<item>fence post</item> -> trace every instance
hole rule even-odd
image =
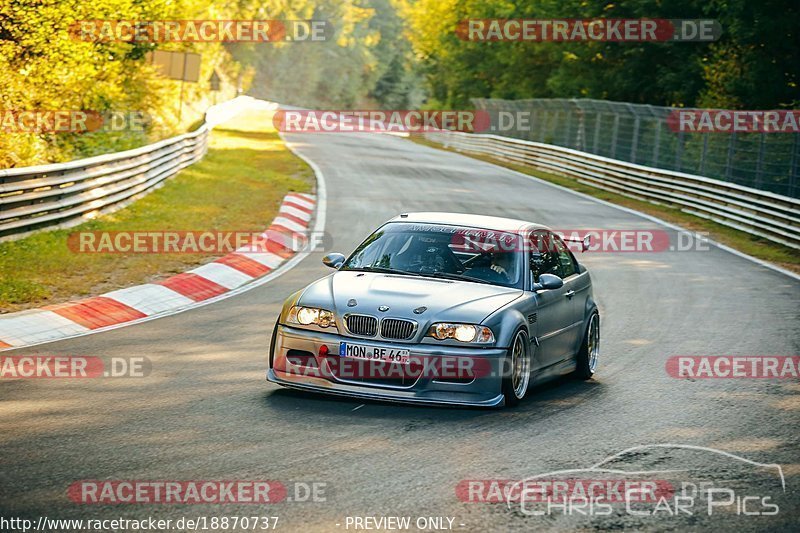
[[[612,136],[612,142],[610,158],[615,158],[616,153],[617,141],[617,137],[620,117],[619,114],[614,114],[614,122]]]
[[[540,130],[539,141],[543,143],[545,139],[547,123],[549,119],[549,110],[545,109],[544,112],[544,119],[542,120],[542,124]]]
[[[530,122],[530,126],[527,135],[528,140],[534,141],[534,129],[538,122],[538,118],[539,110],[535,108],[532,112]]]
[[[636,162],[637,148],[639,138],[640,118],[638,115],[636,117],[635,115],[633,136],[631,146],[630,161],[634,163]]]
[[[571,147],[570,141],[572,120],[572,114],[569,109],[565,111],[566,117],[566,128],[565,128],[563,144],[566,147]]]
[[[653,155],[652,166],[656,167],[658,166],[658,162],[660,147],[661,125],[660,120],[656,119],[655,122],[655,129],[654,144]]]
[[[575,148],[582,151],[585,151],[585,140],[586,136],[585,127],[585,111],[579,107],[577,111],[578,117],[578,127]]]
[[[754,185],[755,188],[761,188],[763,180],[763,162],[765,145],[766,137],[766,133],[762,132],[759,137],[759,145],[757,162],[756,173],[756,177]]]
[[[800,134],[794,133],[796,134],[792,134],[793,139],[792,152],[790,167],[790,174],[788,195],[794,197],[798,196],[795,191],[797,184],[796,185],[798,174],[798,166],[800,166]]]
[[[600,130],[601,126],[601,113],[596,111],[595,129],[594,133],[593,148],[593,154],[599,154],[599,146],[598,148]]]
[[[529,132],[521,129],[519,119],[522,115],[522,102],[515,101],[513,107],[514,125],[513,136],[522,139],[528,139],[529,135]]]
[[[684,142],[684,133],[682,130],[678,132],[678,145],[675,152],[675,167],[677,171],[682,171],[682,165]]]
[[[707,154],[709,133],[707,132],[703,134],[703,141],[701,154],[699,167],[698,174],[700,175],[704,175],[705,169],[705,165]]]
[[[733,162],[733,158],[735,151],[736,135],[736,131],[731,132],[729,142],[727,154],[725,174],[726,180],[730,180],[732,176]]]

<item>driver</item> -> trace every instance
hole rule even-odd
[[[474,266],[467,270],[466,275],[470,277],[481,279],[494,283],[507,284],[512,282],[512,276],[515,271],[514,264],[515,254],[503,251],[485,252],[479,260],[482,264],[478,266]]]
[[[489,268],[495,272],[504,276],[509,280],[511,276],[510,272],[513,270],[513,254],[506,252],[494,252],[491,257],[491,263]]]
[[[415,238],[402,249],[396,256],[393,266],[412,272],[447,272],[454,273],[458,271],[460,263],[448,246],[448,242],[441,239],[426,236]]]

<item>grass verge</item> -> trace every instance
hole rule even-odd
[[[769,262],[796,273],[800,273],[800,253],[796,250],[744,232],[684,212],[677,208],[661,204],[656,204],[631,198],[581,183],[570,177],[544,172],[522,165],[507,162],[489,156],[460,152],[412,134],[408,139],[423,145],[464,155],[523,173],[590,196],[657,217],[665,221],[705,235],[717,242],[728,246],[749,255]]]
[[[285,194],[290,191],[311,192],[314,174],[306,164],[289,152],[271,125],[271,116],[265,112],[243,115],[213,131],[206,158],[166,181],[162,187],[118,212],[100,217],[73,228],[40,233],[17,241],[0,243],[0,313],[67,301],[116,289],[157,280],[211,261],[216,255],[196,254],[132,254],[74,253],[67,246],[67,236],[76,231],[203,231],[213,229],[231,231],[262,231],[271,222]]]

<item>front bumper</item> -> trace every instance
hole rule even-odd
[[[335,333],[327,333],[279,325],[274,348],[274,362],[267,374],[268,381],[291,388],[357,398],[409,403],[446,405],[491,407],[503,405],[504,399],[501,390],[501,372],[506,350],[502,348],[466,348],[442,345],[395,343],[379,340],[345,337]],[[390,384],[378,379],[354,379],[350,376],[342,376],[329,365],[328,358],[338,358],[339,345],[342,341],[396,349],[409,349],[413,359],[435,365],[439,361],[448,360],[448,364],[459,358],[480,359],[481,372],[473,379],[454,382],[447,376],[424,374],[415,379],[407,379],[401,384]],[[317,370],[293,365],[286,357],[291,349],[293,354],[302,352],[313,356]],[[330,353],[327,358],[319,355],[322,345],[326,345]]]

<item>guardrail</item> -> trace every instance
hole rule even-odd
[[[579,182],[637,199],[679,207],[683,211],[800,250],[800,200],[731,183],[695,175],[649,167],[612,159],[558,146],[488,134],[470,134],[459,132],[427,132],[425,138],[460,151],[484,154],[506,161],[576,178]]]
[[[0,170],[0,242],[18,239],[39,230],[72,227],[98,215],[112,212],[147,194],[184,168],[200,160],[206,153],[210,129],[247,109],[256,108],[275,109],[275,104],[259,101],[247,96],[241,96],[208,108],[203,124],[195,131],[135,149],[63,163]]]
[[[202,158],[207,148],[209,127],[205,123],[195,131],[135,149],[64,163],[0,170],[0,240],[16,239],[45,228],[62,228],[81,223],[97,215],[113,211],[146,194],[182,169]]]

